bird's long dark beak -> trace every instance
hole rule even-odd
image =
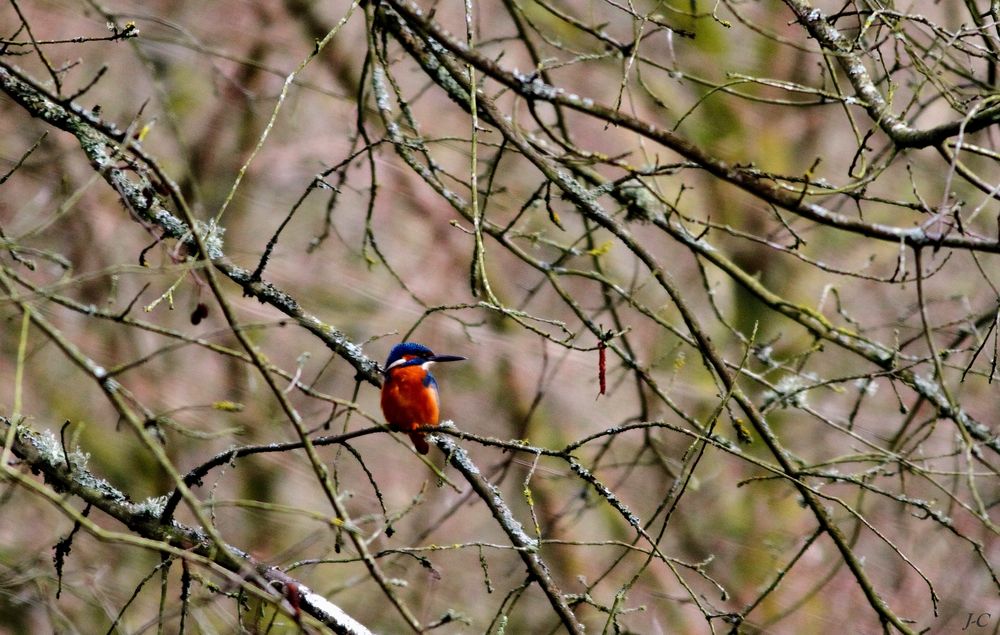
[[[461,361],[466,359],[465,357],[452,355],[435,355],[427,359],[424,361],[443,362]]]

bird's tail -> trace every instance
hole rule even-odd
[[[424,433],[412,432],[409,435],[413,443],[416,450],[421,454],[426,455],[429,451],[429,446],[424,437]]]

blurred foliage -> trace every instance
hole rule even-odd
[[[136,501],[171,495],[182,476],[218,457],[176,509],[176,519],[224,552],[226,544],[306,585],[374,632],[600,632],[955,632],[997,600],[996,362],[998,334],[997,7],[988,2],[919,3],[919,14],[887,2],[648,2],[501,0],[479,3],[338,2],[16,2],[0,7],[0,193],[1,443],[10,419],[88,455],[87,470]],[[75,537],[59,576],[49,556],[85,507],[83,495],[63,493],[19,452],[0,477],[0,624],[9,632],[326,632],[311,616],[298,626],[295,595],[161,536],[142,546],[123,537],[149,536],[97,505]],[[377,363],[403,338],[470,359],[438,371],[444,415],[458,427],[440,435],[464,448],[511,514],[497,511],[457,462],[434,449],[427,464],[380,424]],[[59,123],[31,109],[25,94],[47,95],[74,123]],[[113,160],[100,165],[84,141],[95,133]],[[599,394],[600,342],[606,343],[606,394]],[[118,174],[145,187],[131,193],[108,184]],[[306,452],[301,442],[354,434]],[[224,453],[253,446],[261,452],[229,460]],[[518,544],[517,522],[538,547]]]

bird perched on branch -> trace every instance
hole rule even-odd
[[[428,454],[429,446],[424,438],[425,433],[414,430],[421,425],[437,425],[439,421],[439,397],[437,383],[429,369],[434,362],[464,361],[465,357],[450,355],[435,355],[428,347],[412,342],[405,342],[395,345],[388,356],[383,372],[384,380],[381,395],[381,406],[385,419],[392,429],[409,434],[416,450],[422,454]]]

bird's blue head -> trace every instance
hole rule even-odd
[[[426,346],[413,342],[403,342],[393,347],[386,361],[383,372],[388,373],[390,369],[394,369],[408,366],[421,365],[436,362],[463,361],[465,357],[450,355],[436,355]]]

